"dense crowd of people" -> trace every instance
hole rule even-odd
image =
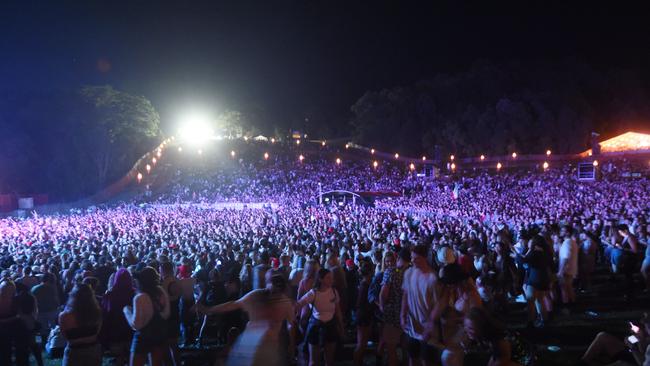
[[[149,194],[139,196],[132,202],[65,215],[0,219],[0,365],[27,365],[31,354],[40,366],[43,347],[51,357],[63,357],[63,365],[100,365],[104,357],[112,357],[115,365],[182,365],[181,349],[192,346],[201,349],[210,341],[221,346],[214,362],[236,365],[336,364],[343,339],[357,342],[351,361],[360,366],[368,356],[368,340],[375,340],[374,357],[379,364],[527,365],[535,362],[535,348],[500,320],[518,296],[526,301],[528,327],[543,328],[559,314],[571,313],[581,291],[589,291],[597,263],[602,263],[625,287],[625,297],[631,299],[650,287],[650,181],[648,177],[623,178],[615,165],[594,182],[578,182],[570,166],[535,172],[474,172],[450,179],[420,179],[409,168],[385,162],[376,167],[352,159],[341,164],[314,155],[299,162],[294,151],[276,151],[267,159],[261,158],[260,148],[239,149],[236,158],[207,160],[201,166],[168,165],[168,181],[152,184]],[[580,362],[591,365],[607,360],[625,359],[647,366],[650,323],[645,317],[635,328],[633,345],[599,335]],[[332,189],[399,192],[401,196],[378,200],[374,207],[359,205],[316,205],[318,192]],[[259,202],[276,204],[275,208],[215,208],[205,202]]]

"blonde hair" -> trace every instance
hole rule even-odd
[[[392,258],[394,262],[395,260],[396,262],[396,257],[394,252],[387,250],[388,251],[384,251],[382,260],[381,265],[381,271],[383,272],[387,269],[386,266],[386,261],[388,258]]]

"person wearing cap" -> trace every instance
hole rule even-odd
[[[152,366],[158,366],[162,365],[168,345],[167,326],[167,320],[170,314],[170,305],[168,296],[160,284],[159,276],[155,269],[146,267],[134,274],[136,289],[136,294],[133,300],[133,306],[124,306],[123,311],[129,325],[135,330],[131,346],[130,366],[143,366],[148,357]]]
[[[434,335],[438,337],[437,342],[441,345],[442,351],[441,359],[443,366],[462,365],[463,359],[463,352],[460,344],[462,333],[462,325],[463,317],[468,313],[470,308],[477,307],[482,307],[482,301],[473,280],[467,275],[459,264],[455,263],[451,263],[446,265],[439,270],[438,283],[438,300],[434,309],[434,324],[439,324],[437,331]]]

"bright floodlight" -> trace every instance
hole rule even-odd
[[[210,118],[205,114],[194,112],[187,115],[181,119],[179,131],[179,135],[184,142],[196,145],[201,145],[214,136],[214,132],[210,124]]]

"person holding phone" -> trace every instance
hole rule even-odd
[[[580,360],[579,365],[607,365],[617,361],[623,361],[632,365],[645,366],[650,366],[650,318],[646,312],[639,324],[629,322],[631,335],[627,336],[623,339],[617,337],[605,332],[600,332],[596,337]]]

